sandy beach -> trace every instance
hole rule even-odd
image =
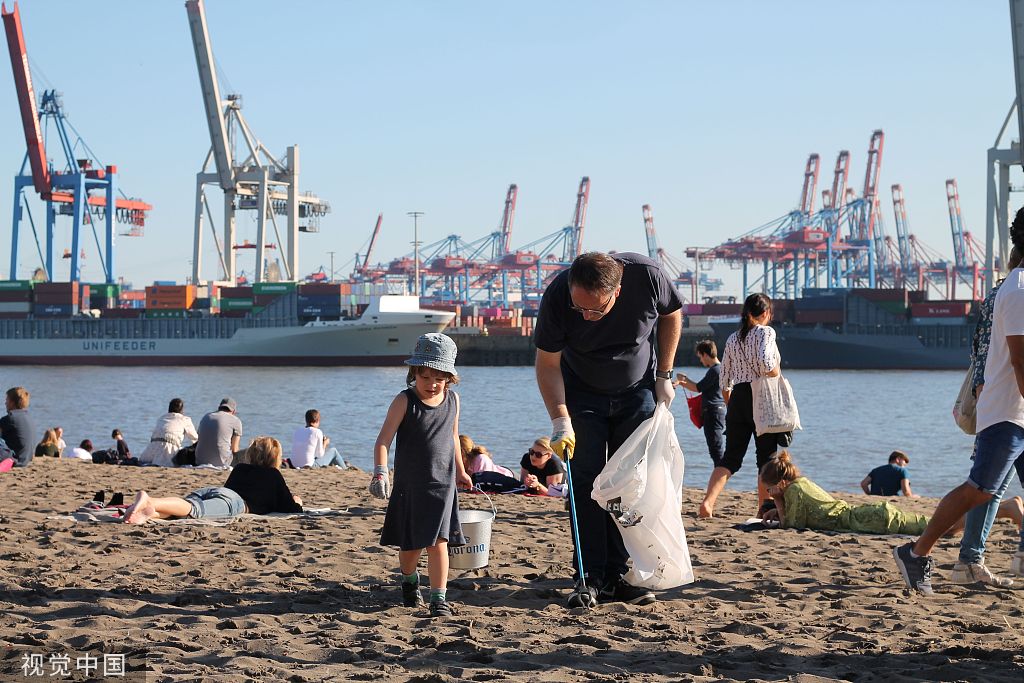
[[[449,594],[457,616],[440,622],[400,606],[395,580],[396,552],[377,545],[385,505],[366,494],[366,473],[351,470],[285,471],[288,484],[310,507],[338,509],[338,514],[317,517],[242,519],[222,526],[152,523],[141,527],[60,519],[102,491],[123,491],[128,501],[140,487],[158,495],[179,495],[226,480],[223,472],[119,467],[37,458],[30,468],[0,475],[5,494],[0,501],[0,633],[2,680],[22,680],[23,655],[62,653],[75,654],[127,653],[129,665],[145,663],[147,680],[264,681],[394,680],[399,681],[807,681],[1015,681],[1024,679],[1024,579],[1020,591],[955,586],[947,580],[955,555],[955,541],[945,540],[937,550],[936,595],[928,599],[905,592],[891,560],[893,538],[800,531],[743,532],[732,527],[752,514],[754,494],[725,492],[716,519],[701,522],[692,517],[700,491],[688,489],[683,510],[697,583],[662,593],[654,606],[601,605],[593,611],[565,609],[572,556],[562,500],[500,495],[489,567],[451,574]],[[1000,519],[990,541],[988,564],[998,572],[1007,571],[1017,529]],[[899,501],[916,512],[931,512],[934,499]],[[463,508],[486,506],[483,496],[462,496]]]

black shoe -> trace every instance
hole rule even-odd
[[[567,608],[580,608],[578,607],[592,608],[596,607],[598,603],[598,591],[594,586],[586,584],[582,581],[577,581],[575,586],[567,601]]]
[[[453,611],[450,604],[442,599],[440,600],[432,600],[429,606],[431,618],[445,617],[449,617],[453,616]]]
[[[419,583],[411,583],[403,581],[402,586],[403,605],[406,607],[421,607],[424,603],[422,595],[420,591]]]
[[[925,595],[933,594],[931,582],[931,573],[933,565],[932,559],[928,556],[912,557],[911,552],[913,544],[909,543],[893,549],[893,555],[897,566],[907,586],[912,589],[920,592]]]
[[[650,590],[630,585],[620,578],[608,583],[603,587],[599,595],[600,599],[604,602],[619,602],[636,605],[646,605],[654,603],[656,599],[654,594]]]

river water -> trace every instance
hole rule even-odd
[[[69,445],[89,437],[97,447],[109,447],[111,429],[120,427],[133,451],[143,450],[154,424],[172,397],[181,397],[195,423],[225,396],[236,398],[246,437],[267,434],[281,439],[288,453],[293,429],[303,424],[303,411],[314,407],[322,412],[322,428],[351,464],[371,468],[373,443],[392,397],[403,388],[405,368],[78,368],[29,366],[1,368],[2,386],[24,385],[32,394],[30,413],[37,427],[62,425]],[[951,407],[963,378],[962,371],[849,371],[791,370],[786,373],[794,389],[805,430],[797,432],[791,452],[804,473],[828,490],[859,491],[859,482],[871,468],[885,463],[889,452],[897,448],[908,453],[913,491],[928,496],[940,496],[966,478],[973,439],[959,431],[951,418]],[[535,437],[549,434],[550,426],[530,367],[465,367],[458,390],[462,398],[461,430],[489,448],[497,462],[518,471],[518,462]],[[676,428],[686,458],[685,485],[703,488],[712,468],[702,433],[691,425],[680,393],[674,405]],[[744,466],[729,487],[752,491],[756,477],[752,443]],[[679,368],[693,378],[702,377],[703,369]],[[1011,490],[1021,493],[1018,481]]]

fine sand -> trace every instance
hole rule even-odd
[[[367,475],[357,470],[285,471],[289,485],[308,505],[345,511],[335,516],[241,519],[223,527],[153,522],[141,526],[56,520],[89,500],[97,490],[124,491],[127,503],[143,488],[155,495],[182,495],[195,488],[223,484],[224,472],[120,467],[38,458],[29,469],[0,474],[0,569],[0,680],[14,680],[26,652],[66,653],[74,654],[126,652],[131,663],[144,658],[149,680],[262,681],[394,680],[399,681],[822,681],[1024,681],[1024,591],[958,587],[948,582],[956,542],[946,540],[937,550],[936,595],[928,599],[905,592],[889,553],[899,538],[789,531],[742,532],[731,527],[752,514],[754,494],[725,492],[716,520],[693,519],[700,491],[687,489],[683,511],[697,583],[662,593],[654,606],[601,605],[593,611],[565,609],[572,553],[562,500],[499,495],[490,567],[451,575],[449,597],[458,611],[452,619],[431,622],[424,610],[402,609],[395,583],[397,552],[377,545],[385,505],[366,494]],[[1005,573],[1016,544],[1016,529],[998,520],[988,552],[991,568]],[[899,501],[910,509],[930,513],[935,500]],[[486,506],[483,496],[461,496],[464,508]]]

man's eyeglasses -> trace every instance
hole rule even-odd
[[[527,455],[533,458],[540,458],[546,455],[546,452],[541,452],[531,449],[527,451]]]
[[[597,316],[599,318],[606,315],[606,310],[615,296],[614,291],[600,307],[599,309],[589,309],[578,306],[572,303],[571,302],[570,309],[581,314],[589,314]]]

